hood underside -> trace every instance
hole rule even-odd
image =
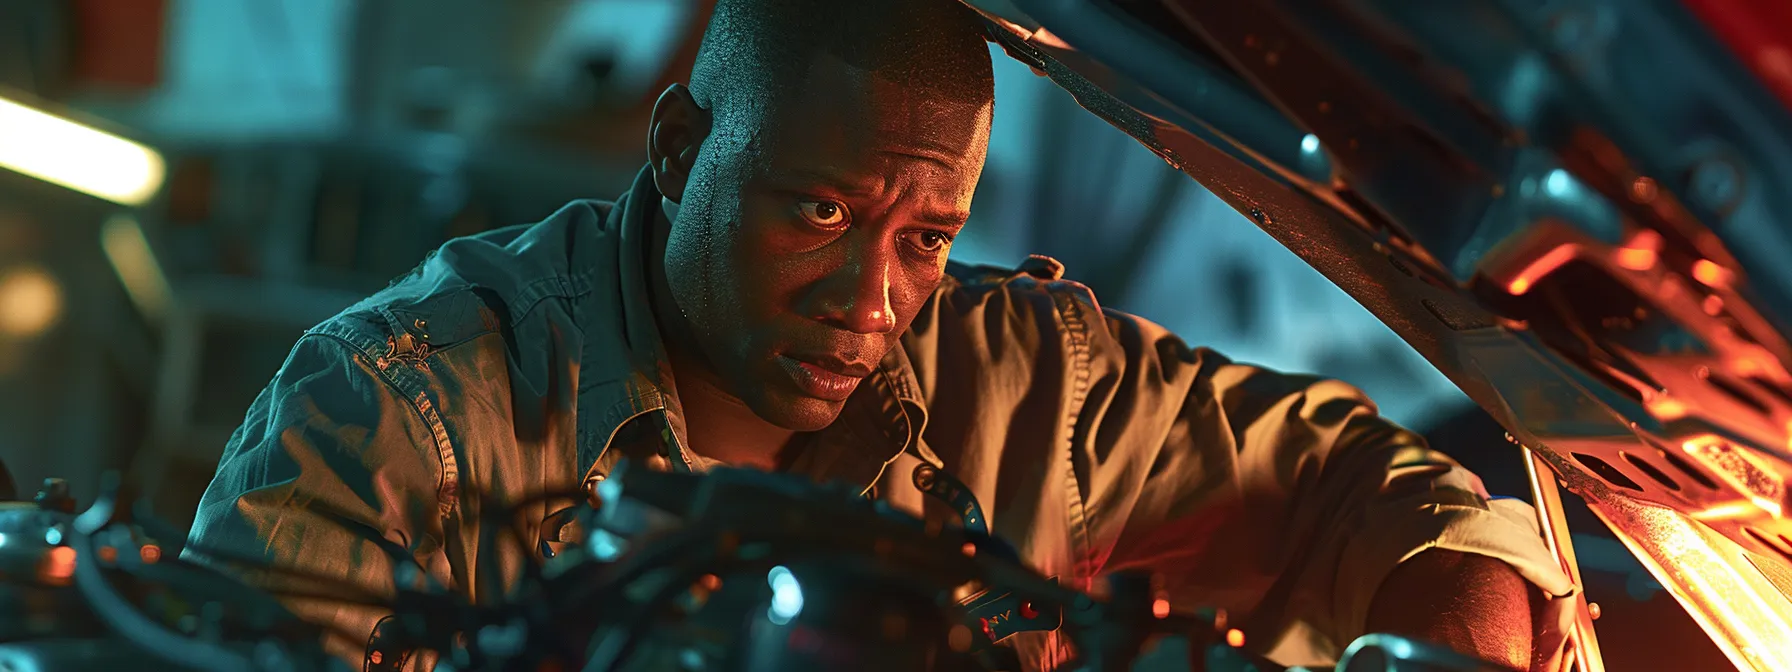
[[[1194,0],[964,0],[989,21],[992,40],[1237,209],[1363,304],[1505,426],[1519,445],[1600,516],[1742,670],[1792,670],[1792,496],[1792,352],[1785,337],[1792,301],[1792,196],[1775,186],[1792,182],[1792,56],[1776,45],[1792,41],[1792,12],[1766,0],[1616,0],[1568,2],[1386,0],[1221,2]],[[1589,645],[1580,655],[1597,670],[1598,651]]]

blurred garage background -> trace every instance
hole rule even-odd
[[[185,525],[231,431],[300,332],[412,268],[422,255],[448,238],[540,219],[569,199],[616,197],[642,165],[645,118],[658,91],[687,74],[709,0],[0,0],[0,166],[0,232],[0,455],[25,498],[48,476],[67,478],[77,498],[90,498],[102,470],[122,470],[171,521]],[[1367,390],[1389,414],[1480,471],[1496,494],[1529,496],[1519,456],[1496,425],[1370,314],[1227,206],[998,50],[996,128],[973,218],[954,253],[960,260],[1013,265],[1030,253],[1053,254],[1110,306],[1141,314],[1242,361],[1342,378]],[[1603,607],[1600,635],[1610,669],[1730,669],[1690,620],[1583,508],[1572,523],[1592,599]]]

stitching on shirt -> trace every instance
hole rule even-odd
[[[1055,283],[1047,283],[1044,287],[1053,300],[1059,319],[1065,327],[1066,343],[1073,374],[1073,393],[1065,422],[1067,435],[1065,457],[1067,472],[1067,494],[1070,500],[1069,521],[1073,545],[1079,555],[1074,564],[1075,578],[1086,588],[1092,577],[1095,559],[1088,523],[1088,517],[1075,464],[1075,453],[1078,439],[1076,427],[1089,391],[1090,367],[1088,328],[1082,309],[1071,292],[1066,291]]]
[[[519,309],[509,311],[513,323],[520,323],[526,320],[539,305],[551,299],[574,302],[593,291],[592,280],[595,269],[568,275],[555,275],[541,278],[531,283],[517,293],[516,297],[521,305]]]
[[[371,360],[377,358],[382,352],[382,344],[380,340],[352,327],[346,321],[348,316],[339,316],[314,327],[304,333],[299,340],[312,336],[321,336],[337,341],[346,346],[350,353],[362,354]]]
[[[427,383],[408,377],[417,375],[416,371],[429,372],[428,358],[431,353],[431,346],[410,333],[392,311],[394,306],[387,304],[375,309],[376,316],[384,320],[391,333],[387,339],[388,351],[374,360],[375,368],[383,374],[404,376],[403,380],[392,378],[391,382],[409,397],[413,407],[429,429],[435,441],[438,460],[441,467],[437,493],[438,516],[445,521],[458,506],[458,461],[455,456],[444,424],[429,397]],[[392,364],[406,363],[415,368],[407,373],[394,373]]]
[[[414,395],[407,384],[391,376],[392,369],[362,365],[366,369],[405,399],[417,416],[430,430],[435,443],[440,470],[438,481],[438,511],[444,520],[456,510],[458,502],[458,463],[444,425],[421,385]],[[358,349],[353,341],[333,331],[315,330],[300,338],[317,337],[337,341],[348,347],[351,357],[359,355],[370,362],[375,358],[375,350],[365,347]]]
[[[437,445],[438,456],[442,466],[442,475],[438,487],[438,515],[445,520],[452,515],[458,505],[458,463],[444,425],[425,391],[420,390],[415,396],[413,403],[430,428]]]
[[[384,375],[396,371],[404,371],[402,380],[398,378],[388,378],[389,383],[401,392],[430,432],[434,441],[441,472],[438,482],[437,497],[438,513],[444,521],[458,509],[458,462],[445,426],[429,397],[428,386],[413,380],[409,377],[419,375],[414,369],[387,369],[380,372]]]

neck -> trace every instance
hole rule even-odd
[[[692,362],[689,356],[669,350],[679,399],[685,418],[687,443],[693,451],[732,466],[749,467],[772,471],[778,468],[783,449],[796,438],[796,432],[765,421],[735,396],[731,394],[704,368]]]
[[[672,221],[676,216],[676,204],[665,203],[656,219],[648,265],[654,314],[671,367],[686,426],[686,443],[694,452],[730,465],[773,470],[777,468],[780,454],[796,437],[796,432],[764,421],[736,396],[728,391],[728,386],[696,345],[691,326],[673,299],[664,270],[666,243]]]

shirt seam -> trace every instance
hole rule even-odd
[[[597,270],[587,270],[579,273],[557,274],[535,280],[518,292],[518,297],[527,301],[521,310],[510,311],[512,322],[519,323],[524,321],[544,302],[555,299],[574,303],[592,293],[592,278]]]
[[[396,396],[402,398],[430,432],[435,445],[439,467],[437,493],[438,516],[445,521],[458,506],[458,461],[454,455],[452,444],[445,427],[428,396],[427,389],[418,389],[413,397],[408,386],[392,377],[388,372],[370,364],[365,358],[374,356],[354,342],[337,333],[321,331],[311,331],[301,337],[300,341],[314,337],[337,342],[344,346],[351,358],[358,359],[357,365],[396,392]]]
[[[1064,421],[1067,435],[1064,458],[1067,470],[1068,521],[1071,533],[1071,543],[1078,551],[1079,557],[1073,565],[1079,582],[1090,584],[1094,570],[1095,555],[1093,551],[1087,509],[1082,496],[1081,482],[1076,469],[1075,451],[1079,440],[1076,429],[1089,390],[1090,368],[1088,326],[1082,310],[1070,293],[1046,283],[1043,288],[1053,300],[1054,311],[1065,328],[1066,341],[1073,379],[1072,395],[1069,408]]]

